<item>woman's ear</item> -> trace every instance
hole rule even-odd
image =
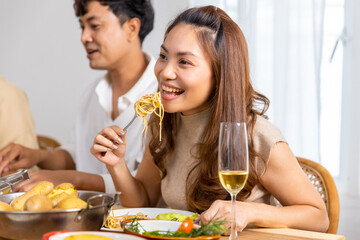
[[[141,23],[140,19],[136,18],[132,18],[126,22],[124,26],[126,31],[127,36],[127,40],[130,42],[133,41],[139,37],[139,33],[141,25]]]

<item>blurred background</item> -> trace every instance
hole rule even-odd
[[[180,12],[189,7],[212,4],[224,9],[239,25],[248,41],[252,81],[256,89],[270,99],[269,119],[280,128],[296,156],[305,157],[320,163],[328,169],[335,179],[340,195],[340,220],[338,234],[345,235],[347,239],[357,239],[360,234],[360,230],[357,226],[360,222],[360,160],[359,152],[360,140],[360,109],[357,105],[360,101],[360,29],[359,24],[360,1],[355,0],[198,0],[152,0],[156,15],[154,29],[145,40],[143,48],[157,58],[167,24]],[[35,121],[37,133],[55,138],[63,144],[67,141],[75,120],[76,109],[84,89],[104,73],[89,69],[86,53],[80,41],[80,28],[72,6],[73,0],[0,0],[0,75],[21,88],[27,93]]]

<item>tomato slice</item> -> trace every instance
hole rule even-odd
[[[178,230],[179,231],[187,233],[190,233],[194,227],[194,224],[192,219],[188,218],[186,218],[182,223]]]
[[[43,240],[49,240],[50,238],[51,237],[55,235],[65,233],[70,231],[53,231],[51,232],[50,232],[43,234]]]

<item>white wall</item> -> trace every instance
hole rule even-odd
[[[37,133],[51,136],[65,144],[73,125],[77,107],[84,88],[104,73],[100,71],[91,70],[88,66],[88,61],[83,47],[80,41],[80,28],[72,6],[74,0],[0,0],[0,74],[21,88],[27,93],[35,121]],[[187,7],[187,1],[175,0],[177,1],[154,0],[155,16],[155,28],[145,40],[144,45],[144,50],[149,52],[156,57],[159,53],[159,49],[167,23],[179,12]]]

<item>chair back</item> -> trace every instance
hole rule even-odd
[[[339,203],[339,197],[335,183],[333,178],[329,172],[322,165],[318,163],[305,158],[297,157],[297,159],[301,167],[322,198],[326,206],[328,214],[329,220],[329,227],[327,233],[337,234],[340,210]]]
[[[339,215],[340,210],[339,205],[339,198],[336,186],[332,176],[322,165],[318,163],[305,158],[297,157],[297,159],[302,169],[305,173],[311,182],[322,198],[326,206],[327,211],[329,219],[329,227],[326,233],[336,234],[338,229]],[[281,208],[281,204],[274,196],[271,200],[272,204]]]
[[[42,135],[37,135],[38,145],[39,143],[39,148],[43,150],[52,150],[62,145],[56,140],[50,137]]]

